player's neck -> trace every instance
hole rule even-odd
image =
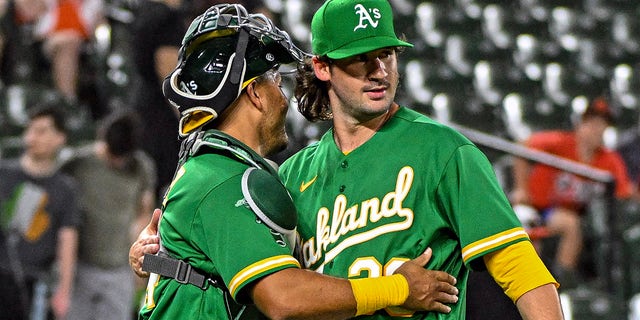
[[[395,113],[399,109],[398,105],[394,103],[388,111],[381,115],[365,122],[361,122],[347,117],[341,116],[336,117],[335,114],[333,123],[334,127],[334,140],[339,149],[344,153],[348,153],[362,145],[372,138],[375,134]]]

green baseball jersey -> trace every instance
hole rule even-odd
[[[250,209],[243,195],[241,184],[243,174],[249,166],[233,154],[212,148],[188,159],[178,171],[164,202],[164,209],[159,230],[162,245],[170,255],[185,262],[207,274],[221,276],[234,300],[243,303],[250,303],[245,288],[252,281],[285,268],[300,268],[299,262],[291,255],[291,249],[284,240],[282,235],[266,227]],[[140,319],[228,319],[227,304],[234,302],[225,300],[223,290],[211,286],[204,290],[189,284],[182,284],[173,279],[152,275],[149,282],[145,303],[140,312]],[[241,148],[244,153],[253,154],[250,149],[231,137],[225,137]],[[255,314],[255,310],[244,310],[244,315]]]
[[[326,274],[344,278],[375,277],[392,274],[403,262],[418,256],[428,247],[433,248],[433,255],[426,268],[448,272],[457,278],[460,301],[452,306],[451,314],[404,312],[397,308],[390,308],[362,318],[373,319],[387,319],[394,316],[417,319],[465,319],[466,280],[470,269],[485,267],[480,256],[528,238],[498,183],[488,159],[474,144],[457,132],[407,108],[401,108],[368,142],[345,155],[336,147],[331,129],[316,143],[305,148],[285,162],[280,169],[280,176],[291,194],[298,212],[298,231],[302,239],[302,260],[304,266]]]

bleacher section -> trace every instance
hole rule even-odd
[[[436,1],[390,0],[396,13],[396,32],[405,36],[415,47],[407,50],[400,56],[400,69],[402,80],[398,102],[424,112],[443,122],[452,121],[515,141],[526,138],[530,132],[545,129],[571,129],[576,112],[582,111],[589,100],[601,94],[609,97],[611,105],[620,116],[609,145],[615,147],[619,136],[635,132],[638,126],[640,101],[640,3],[633,1],[582,0],[578,1],[523,0],[505,1],[468,0]],[[320,3],[297,0],[282,0],[271,6],[282,10],[277,13],[283,25],[303,48],[310,50],[308,26],[313,11],[318,7]],[[318,137],[309,137],[302,131],[296,132],[301,139],[313,140]]]

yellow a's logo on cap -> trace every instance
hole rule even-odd
[[[355,31],[358,29],[362,29],[367,28],[370,24],[374,28],[378,27],[379,20],[381,16],[380,10],[378,8],[366,9],[362,4],[358,4],[354,7],[355,11],[355,14],[359,15],[359,24],[355,27],[353,31]]]

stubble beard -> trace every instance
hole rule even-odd
[[[271,121],[264,122],[260,124],[259,131],[262,138],[262,144],[264,148],[265,156],[270,156],[282,151],[285,150],[288,144],[288,136],[286,132],[285,126],[284,115],[275,122]]]

